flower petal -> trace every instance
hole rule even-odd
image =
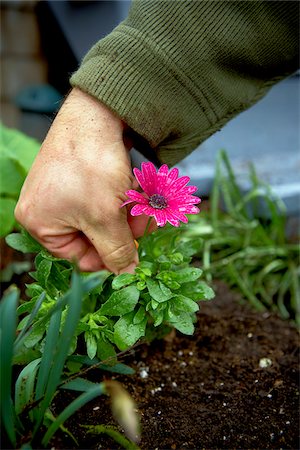
[[[145,163],[142,163],[141,165],[144,182],[143,190],[150,196],[156,193],[157,193],[157,175],[155,167],[153,163],[149,162]]]
[[[135,190],[128,190],[127,192],[126,190],[126,195],[132,200],[130,201],[135,201],[142,204],[148,204],[148,200],[139,192]]]
[[[166,214],[166,210],[162,210],[154,209],[154,217],[156,221],[158,226],[162,227],[166,225],[167,219]]]
[[[181,195],[183,196],[178,196],[174,198],[168,199],[168,204],[170,205],[180,207],[178,206],[183,206],[186,204],[197,204],[201,202],[201,199],[198,197],[190,195]]]
[[[187,186],[183,187],[180,191],[180,194],[185,194],[189,195],[192,194],[198,190],[198,187],[196,186],[194,186],[190,185],[192,186]]]
[[[149,216],[153,215],[153,208],[146,204],[137,204],[131,209],[130,214],[133,216],[137,216],[143,214],[149,215]]]
[[[178,218],[175,217],[172,211],[168,208],[165,212],[167,220],[172,226],[179,227],[180,224]]]
[[[196,214],[200,212],[199,208],[193,205],[184,205],[186,206],[181,206],[178,208],[179,212],[186,214]]]
[[[165,191],[165,195],[169,197],[173,197],[180,192],[180,191],[190,180],[191,179],[187,176],[184,176],[179,178],[171,184],[169,188]]]
[[[168,180],[172,182],[176,180],[177,179],[179,174],[179,170],[175,167],[176,168],[173,168],[170,172],[168,176]]]
[[[169,169],[167,165],[165,164],[159,168],[157,175],[157,193],[161,195],[164,191],[167,181],[168,173]]]
[[[175,210],[171,208],[167,208],[169,209],[167,210],[170,215],[178,221],[179,220],[183,222],[184,223],[188,223],[188,218],[182,213],[178,210]]]
[[[144,191],[145,191],[144,186],[145,188],[145,181],[142,173],[139,169],[135,168],[133,170],[135,177],[137,180],[140,186],[143,190]]]

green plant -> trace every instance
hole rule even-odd
[[[13,288],[5,295],[0,304],[0,345],[1,365],[0,369],[1,387],[1,420],[2,428],[7,435],[7,439],[15,449],[20,442],[26,443],[26,449],[32,445],[47,446],[54,433],[60,428],[76,441],[69,431],[63,427],[63,423],[83,405],[94,398],[104,394],[110,394],[112,401],[112,406],[114,411],[114,404],[118,404],[116,416],[131,439],[138,439],[138,422],[133,409],[133,403],[129,396],[117,382],[107,381],[95,384],[79,377],[68,379],[64,373],[65,364],[70,351],[73,335],[79,322],[82,300],[85,293],[99,287],[103,283],[103,279],[98,273],[83,279],[74,270],[71,277],[71,286],[42,317],[37,318],[45,297],[44,293],[38,298],[22,331],[16,337],[17,316],[16,312],[19,296],[18,290]],[[45,326],[48,321],[48,327],[44,341],[44,348],[40,357],[33,360],[22,369],[14,383],[13,370],[14,354],[18,353],[23,343],[31,334],[37,324]],[[50,407],[59,389],[68,389],[83,392],[55,418]]]
[[[7,235],[15,227],[16,223],[14,217],[14,211],[19,194],[23,183],[31,165],[41,145],[33,139],[14,129],[9,129],[0,123],[0,165],[1,169],[0,178],[0,237]]]
[[[193,219],[187,231],[188,236],[202,238],[202,247],[198,255],[202,262],[202,266],[207,282],[218,278],[226,281],[230,286],[239,288],[247,300],[256,308],[260,310],[269,309],[278,311],[283,318],[294,318],[300,325],[299,252],[299,245],[288,242],[286,235],[286,212],[282,201],[275,196],[269,186],[258,179],[253,166],[250,169],[250,178],[252,182],[252,188],[244,195],[240,189],[225,151],[221,151],[217,159],[214,184],[210,201],[210,210]]]
[[[199,239],[183,238],[184,228],[178,229],[167,227],[141,239],[139,248],[140,262],[134,274],[124,274],[115,276],[105,270],[99,273],[102,283],[85,293],[79,322],[75,330],[70,353],[77,353],[78,341],[85,343],[87,356],[94,363],[110,358],[110,364],[116,364],[116,351],[128,349],[140,339],[145,337],[149,339],[167,332],[173,327],[185,334],[191,335],[194,330],[195,314],[199,308],[198,301],[211,299],[214,295],[212,289],[200,278],[202,271],[190,265],[191,257],[199,248]],[[15,360],[23,363],[31,360],[33,356],[39,357],[42,352],[46,330],[49,326],[48,312],[54,307],[59,297],[65,293],[69,285],[73,267],[70,262],[53,257],[27,234],[24,230],[21,234],[12,234],[7,237],[7,242],[14,248],[24,252],[39,252],[35,259],[36,271],[30,275],[36,280],[26,288],[31,299],[22,303],[18,309],[18,315],[25,315],[17,327],[19,331],[27,326],[30,315],[42,293],[45,297],[33,324],[31,334],[24,340],[23,346],[15,356]],[[77,362],[86,362],[85,355],[80,359],[77,354]],[[66,311],[62,312],[62,319],[64,322]],[[89,277],[86,273],[83,277]]]

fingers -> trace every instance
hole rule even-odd
[[[77,264],[81,271],[92,272],[105,269],[105,265],[94,247],[84,235],[80,232],[75,231],[75,232],[63,235],[39,236],[41,237],[36,236],[40,243],[47,248],[50,253],[59,258],[69,260]]]
[[[127,272],[134,273],[134,270],[138,263],[138,253],[134,241],[134,237],[128,224],[125,209],[121,210],[111,211],[111,215],[109,218],[109,222],[105,223],[102,217],[102,222],[100,226],[100,221],[92,228],[83,230],[91,243],[95,248],[99,256],[106,268],[116,274]]]

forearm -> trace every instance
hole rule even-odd
[[[244,1],[152,1],[138,0],[133,3],[129,17],[109,35],[95,45],[87,55],[80,68],[72,77],[71,83],[99,99],[111,109],[140,136],[144,137],[161,161],[173,164],[180,160],[237,114],[250,106],[267,92],[272,85],[298,68],[298,2]]]

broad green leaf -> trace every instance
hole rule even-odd
[[[183,312],[176,316],[176,320],[170,321],[170,324],[182,333],[188,335],[192,335],[194,332],[194,328],[193,319],[191,315]]]
[[[197,239],[192,239],[181,241],[179,244],[176,248],[177,251],[187,257],[190,257],[194,255],[201,250],[202,242],[199,238]]]
[[[131,274],[127,273],[123,273],[115,277],[112,282],[112,288],[116,290],[117,290],[125,286],[129,285],[135,281],[136,281],[136,275]]]
[[[199,311],[199,307],[197,303],[191,299],[182,295],[175,295],[172,299],[171,301],[174,308],[178,309],[179,311],[183,311],[187,313]]]
[[[144,307],[142,306],[140,306],[138,310],[134,316],[133,321],[134,324],[137,324],[143,321],[146,315],[146,312]]]
[[[173,293],[165,286],[163,284],[149,278],[149,279],[146,280],[147,287],[150,295],[154,300],[160,303],[168,300],[172,297]]]
[[[0,153],[0,194],[3,195],[3,194],[11,196],[16,199],[18,198],[20,191],[26,175],[26,172],[17,160],[12,159],[8,156]]]
[[[17,160],[27,173],[29,170],[38,152],[41,144],[34,139],[15,129],[6,127],[0,122],[0,155],[7,155],[16,160]]]
[[[160,310],[161,311],[151,311],[150,313],[154,320],[153,326],[155,327],[159,326],[163,322],[164,316],[164,311]]]
[[[5,236],[10,232],[11,232],[15,224],[14,211],[16,204],[16,200],[9,198],[4,198],[0,197],[0,237],[4,237]]]
[[[188,283],[196,280],[201,276],[202,272],[202,270],[197,268],[191,267],[186,267],[175,272],[175,277],[174,275],[175,280],[181,284],[182,283]]]
[[[48,260],[45,259],[44,258],[38,266],[37,271],[37,280],[40,285],[41,285],[45,290],[47,286],[47,282],[51,271],[52,266],[52,262]]]
[[[210,300],[214,298],[215,294],[212,288],[207,285],[207,283],[201,280],[197,280],[196,282],[188,284],[183,284],[180,291],[182,294],[193,299],[194,300],[198,301],[203,300]]]
[[[145,335],[145,330],[147,321],[147,317],[141,322],[137,324],[133,324],[133,319],[136,313],[132,312],[125,315],[118,320],[114,326],[114,337],[115,343],[120,350],[124,350],[131,346],[135,344],[139,338]]]
[[[140,292],[135,286],[129,286],[113,293],[109,298],[101,307],[99,311],[100,314],[111,316],[121,316],[126,314],[132,311],[137,303],[139,298]]]
[[[42,340],[43,337],[46,330],[45,331],[45,326],[41,325],[40,327],[33,329],[32,330],[28,336],[24,339],[24,343],[25,347],[30,348],[34,347],[38,342]]]
[[[18,350],[19,351],[14,350],[13,364],[16,365],[24,366],[28,364],[32,361],[40,357],[41,356],[41,352],[40,351],[36,349],[28,348],[21,346],[20,346]]]
[[[101,336],[99,340],[98,338],[97,347],[97,356],[98,356],[100,360],[105,361],[109,359],[108,363],[115,365],[116,363],[116,352],[114,347],[112,343],[108,342],[107,340],[102,338]]]
[[[170,260],[173,264],[178,265],[182,263],[184,258],[183,257],[182,253],[178,252],[174,253],[173,253],[169,255],[169,258]]]
[[[13,248],[24,253],[36,253],[40,251],[42,247],[41,246],[38,242],[33,239],[25,230],[22,230],[22,233],[14,233],[7,236],[5,240],[6,240],[7,244]]]

